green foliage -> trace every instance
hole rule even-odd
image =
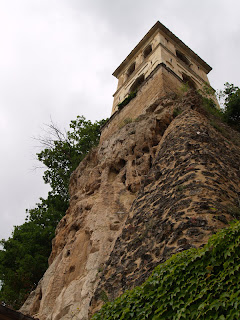
[[[234,140],[235,137],[232,137],[229,133],[227,129],[226,131],[226,127],[223,126],[221,122],[216,122],[216,121],[212,119],[211,121],[210,119],[210,124],[225,137],[229,140],[232,140],[232,142],[236,142]]]
[[[212,98],[202,97],[202,104],[205,110],[209,113],[220,119],[222,122],[224,119],[224,115],[223,110],[217,108],[215,103]]]
[[[58,130],[55,126],[51,125],[48,127],[52,130],[50,138],[40,139],[45,147],[41,152],[37,154],[38,158],[47,168],[44,174],[43,178],[45,182],[50,184],[52,190],[48,195],[47,199],[40,198],[40,202],[36,204],[36,207],[27,211],[27,217],[25,223],[20,226],[15,227],[11,237],[7,240],[2,240],[1,244],[3,248],[0,252],[0,278],[2,285],[0,292],[0,300],[14,308],[19,308],[27,297],[33,288],[34,289],[46,270],[48,265],[48,258],[51,252],[51,242],[55,234],[55,229],[58,223],[65,213],[68,206],[68,186],[70,175],[86,155],[91,148],[97,145],[100,135],[100,127],[106,121],[104,120],[92,123],[83,117],[77,117],[76,121],[71,121],[70,125],[70,129],[65,135]]]
[[[25,223],[19,226],[15,226],[11,237],[7,240],[1,240],[3,250],[0,250],[0,278],[3,284],[0,293],[0,300],[15,308],[20,307],[22,303],[26,298],[30,291],[35,287],[45,271],[48,265],[48,260],[51,250],[51,241],[54,237],[56,225],[65,213],[68,203],[64,203],[59,195],[53,195],[49,193],[47,200],[40,198],[41,202],[36,204],[36,208],[27,210],[28,215]]]
[[[122,102],[118,104],[118,106],[120,110],[129,103],[132,99],[136,97],[137,93],[137,91],[133,91],[135,92],[131,92]]]
[[[232,320],[240,318],[240,290],[238,286],[240,279],[240,222],[236,222],[227,229],[221,230],[210,238],[207,245],[200,249],[190,249],[175,255],[164,263],[158,266],[143,285],[125,293],[114,301],[106,303],[101,310],[92,317],[92,320],[105,320],[122,319],[127,320],[131,319],[140,320],[148,319],[157,320],[164,319],[175,320],[186,319],[191,320],[212,319],[227,319]]]
[[[180,87],[180,94],[182,94],[188,92],[190,89],[190,87],[188,83],[186,82],[182,83],[182,85]]]
[[[82,116],[78,116],[76,120],[70,122],[70,130],[64,135],[55,128],[54,129],[57,134],[57,139],[52,141],[50,139],[46,148],[37,154],[38,158],[47,168],[43,177],[45,183],[49,183],[52,189],[52,193],[60,195],[66,202],[68,199],[68,186],[71,173],[72,173],[90,150],[98,144],[100,136],[100,129],[106,120],[97,121],[93,123]]]
[[[203,106],[207,112],[213,115],[218,118],[222,121],[226,122],[235,128],[235,129],[240,130],[240,89],[232,84],[226,83],[224,85],[224,90],[220,90],[217,95],[222,109],[218,109],[214,101],[211,97],[216,93],[212,88],[207,85],[204,85],[202,90],[203,94],[202,98]]]
[[[202,88],[202,90],[204,93],[205,94],[208,96],[212,96],[215,95],[215,90],[206,82],[205,82]]]
[[[227,139],[227,141],[231,140],[234,144],[239,146],[240,145],[240,141],[239,140],[238,135],[233,135],[231,131],[229,131],[229,128],[223,123],[226,123],[236,130],[240,131],[240,125],[239,120],[235,122],[229,120],[227,109],[225,102],[224,101],[224,105],[220,100],[220,104],[222,105],[222,109],[217,108],[217,107],[214,101],[210,98],[204,97],[202,95],[202,105],[205,110],[210,117],[210,124],[218,131]],[[222,100],[224,96],[226,100],[226,96],[223,92],[217,96],[220,97],[220,95]]]
[[[109,300],[107,294],[103,289],[100,293],[100,299],[104,302],[106,303],[110,301]]]
[[[225,117],[227,123],[235,125],[238,130],[240,130],[240,89],[232,84],[226,83],[225,82],[225,87],[223,91],[221,91],[221,95],[224,100],[225,109],[224,113]]]
[[[179,108],[175,108],[173,111],[173,116],[174,118],[178,116],[178,115],[182,113],[182,112]]]
[[[181,192],[185,189],[186,189],[187,186],[185,185],[179,185],[178,187],[177,185],[176,191]]]

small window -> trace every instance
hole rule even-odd
[[[144,58],[145,59],[152,51],[152,46],[150,45],[148,45],[145,49],[143,54]]]
[[[145,79],[144,75],[143,74],[137,78],[131,87],[129,91],[131,93],[136,91],[144,81]]]
[[[176,56],[182,61],[189,66],[190,66],[190,62],[186,57],[184,54],[177,50],[176,51]]]
[[[134,62],[129,68],[127,72],[127,76],[129,77],[135,70],[136,63]]]
[[[196,85],[194,81],[193,81],[191,77],[183,73],[182,75],[183,79],[183,82],[187,84],[189,87],[189,88],[194,89],[196,89]]]

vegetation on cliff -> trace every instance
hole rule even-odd
[[[97,121],[93,124],[90,120],[86,120],[83,116],[78,116],[76,120],[71,121],[70,126],[70,130],[65,134],[58,130],[55,125],[50,125],[50,134],[54,138],[43,138],[43,145],[48,146],[43,150],[37,154],[38,160],[44,164],[48,169],[44,172],[43,178],[45,183],[49,183],[52,189],[51,194],[58,195],[67,203],[69,198],[68,190],[70,175],[84,158],[88,152],[91,149],[98,144],[100,136],[100,129],[106,120]]]
[[[240,129],[240,88],[237,87],[232,84],[226,83],[223,91],[220,91],[220,95],[224,100],[224,116],[226,120],[229,124],[231,124],[237,128],[239,131]]]
[[[240,131],[240,88],[228,83],[224,83],[224,89],[219,91],[217,94],[220,103],[221,109],[216,108],[214,100],[210,98],[203,97],[203,105],[207,110],[209,112],[222,121],[233,127],[236,130]],[[215,93],[208,90],[208,89],[204,92],[210,97],[215,94]]]
[[[63,202],[61,196],[49,194],[47,199],[40,199],[40,202],[36,204],[36,207],[27,211],[28,215],[25,223],[19,226],[15,226],[11,237],[7,240],[1,240],[3,250],[0,250],[0,277],[2,284],[0,295],[1,302],[18,309],[31,291],[37,284],[48,266],[48,258],[51,252],[51,242],[55,234],[55,228],[67,208],[67,204]]]
[[[25,223],[19,226],[15,226],[11,237],[7,240],[1,240],[3,248],[0,252],[0,278],[2,286],[0,292],[0,300],[6,304],[16,308],[20,307],[29,294],[36,286],[38,282],[48,267],[48,258],[51,252],[51,242],[55,234],[55,229],[58,223],[65,213],[68,206],[68,187],[70,175],[86,155],[90,149],[98,144],[100,133],[100,128],[104,120],[93,123],[80,116],[75,120],[70,122],[70,130],[63,134],[55,127],[50,124],[51,136],[42,140],[44,148],[41,152],[37,154],[38,160],[42,162],[46,167],[43,178],[45,183],[49,183],[52,189],[49,193],[47,199],[40,198],[40,202],[36,204],[35,208],[26,211],[27,215]]]
[[[164,263],[155,268],[152,274],[143,285],[125,293],[114,301],[106,303],[101,310],[92,317],[92,320],[131,319],[150,319],[154,320],[161,319],[194,319],[239,319],[240,315],[240,290],[238,286],[240,279],[240,221],[231,224],[229,228],[223,229],[211,237],[207,245],[199,249],[189,249],[173,256]]]

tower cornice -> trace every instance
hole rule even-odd
[[[162,33],[171,39],[182,49],[191,57],[203,68],[206,73],[208,73],[213,69],[202,59],[192,50],[186,45],[176,36],[167,28],[161,23],[158,20],[155,24],[147,33],[135,47],[130,53],[123,61],[113,73],[113,77],[114,75],[117,79],[121,73],[129,62],[135,55],[147,42],[152,36],[155,32],[159,30]]]

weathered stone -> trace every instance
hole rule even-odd
[[[165,106],[161,113],[157,113],[158,108],[141,116],[140,120],[127,124],[109,139],[104,141],[83,160],[71,177],[70,186],[71,199],[69,208],[65,216],[58,225],[49,262],[50,266],[38,286],[25,303],[21,312],[37,316],[41,320],[76,319],[81,320],[88,319],[89,315],[100,308],[106,296],[110,299],[117,297],[124,291],[142,283],[149,276],[156,265],[163,262],[173,254],[192,247],[198,247],[207,242],[210,235],[218,229],[226,226],[229,220],[233,219],[234,211],[240,192],[239,158],[240,149],[224,139],[209,123],[208,119],[198,111],[194,94],[190,93],[180,101],[167,97],[158,102]],[[176,107],[181,107],[182,113],[176,117],[171,115]],[[207,133],[209,138],[202,139],[198,133]],[[195,101],[194,111],[189,107]]]

